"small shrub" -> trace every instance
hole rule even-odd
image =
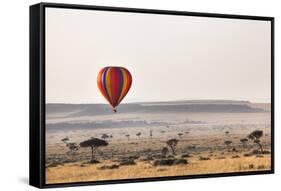
[[[199,160],[203,161],[201,160],[211,160],[209,159],[211,158],[207,157],[200,156],[199,159]]]
[[[47,168],[52,167],[56,167],[61,165],[61,166],[65,165],[61,162],[55,161],[51,163],[46,166]]]
[[[181,155],[182,158],[186,158],[193,157],[189,154],[185,154]]]
[[[100,163],[100,161],[93,159],[92,158],[89,162],[89,164],[96,164]]]
[[[254,155],[251,153],[246,153],[242,156],[246,157],[250,157]]]
[[[153,166],[163,166],[161,165],[166,166],[178,165],[183,164],[188,164],[187,160],[185,159],[161,159],[163,160],[158,160],[154,161]]]
[[[270,154],[271,152],[267,150],[263,150],[262,154]]]
[[[265,166],[264,165],[260,165],[256,168],[261,169],[265,169]]]
[[[177,165],[184,164],[188,164],[187,160],[185,159],[175,159],[174,163],[172,164]]]
[[[133,160],[127,159],[129,160],[125,160],[121,161],[119,165],[122,166],[132,165],[136,165],[136,162]]]
[[[249,169],[253,169],[254,167],[253,163],[252,165],[251,163],[249,166]]]
[[[111,165],[105,165],[98,168],[98,169],[102,170],[111,169],[118,169],[119,167],[119,165],[115,164]]]
[[[142,161],[151,161],[155,159],[151,156],[147,156],[140,159]]]
[[[258,150],[253,150],[252,153],[253,155],[257,154],[261,154],[262,153]]]
[[[187,149],[196,149],[196,146],[194,145],[190,145],[192,146],[188,146]]]
[[[159,168],[161,169],[157,169],[157,171],[167,171],[167,169]]]
[[[215,158],[217,159],[226,159],[226,157],[222,156],[220,157]]]

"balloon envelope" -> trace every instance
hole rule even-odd
[[[97,78],[97,84],[99,89],[102,94],[112,107],[114,112],[115,110],[116,112],[115,107],[119,105],[120,103],[124,98],[128,92],[131,86],[132,82],[132,77],[130,73],[126,68],[122,67],[105,67],[100,70],[100,71]]]

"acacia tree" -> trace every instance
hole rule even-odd
[[[230,145],[232,144],[232,141],[230,141],[226,140],[224,143],[226,146],[229,152],[230,149]]]
[[[164,158],[165,157],[166,157],[169,152],[168,148],[167,147],[163,147],[163,150],[162,148],[161,152]]]
[[[99,147],[103,147],[108,145],[108,142],[104,140],[96,138],[92,138],[88,140],[86,140],[80,143],[80,147],[90,147],[91,149],[91,161],[93,162],[95,161],[94,156],[94,152],[96,152]]]
[[[175,150],[176,147],[178,143],[178,140],[176,139],[171,139],[167,141],[166,144],[171,148],[173,155],[176,155]]]
[[[141,136],[141,132],[139,132],[135,135],[139,137],[138,138]]]
[[[67,154],[71,154],[72,156],[76,155],[78,150],[79,150],[79,147],[76,143],[72,142],[68,142],[70,139],[67,137],[60,140],[64,143],[66,144],[64,145],[68,148],[69,152],[68,150]]]
[[[181,138],[183,135],[183,133],[178,133],[179,138]]]
[[[125,135],[127,138],[129,142],[130,136],[129,134],[128,134]]]
[[[249,140],[250,139],[259,146],[261,154],[262,152],[263,154],[263,147],[261,143],[260,139],[263,135],[263,131],[261,130],[256,130],[254,131],[248,135]]]
[[[72,155],[76,155],[78,150],[79,150],[79,146],[75,143],[73,142],[69,142],[71,143],[67,143],[66,145],[69,150],[68,154],[69,153]]]
[[[68,140],[69,142],[69,138],[67,137],[64,138],[60,140],[64,143],[67,143]]]
[[[104,140],[108,139],[110,137],[106,134],[102,134],[101,138]]]
[[[246,148],[248,140],[247,138],[244,138],[240,139],[240,141],[242,144],[243,148]]]

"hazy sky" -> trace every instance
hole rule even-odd
[[[254,102],[271,102],[270,66],[270,21],[261,21],[182,16],[160,15],[84,10],[46,8],[46,93],[47,103],[107,103],[98,90],[96,80],[99,70],[105,66],[123,66],[131,72],[133,79],[132,88],[122,102],[147,101],[185,100],[192,99],[223,99],[246,100]]]

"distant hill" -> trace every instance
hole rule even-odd
[[[190,100],[188,101],[182,101],[160,102],[152,102],[132,103],[122,104],[116,108],[118,113],[164,113],[187,112],[216,112],[239,113],[246,113],[265,112],[267,111],[261,108],[254,108],[250,102],[245,101],[223,100]],[[46,104],[46,111],[47,117],[74,117],[85,116],[102,115],[113,114],[108,104]]]
[[[140,104],[145,105],[157,105],[162,104],[166,105],[177,104],[177,105],[182,104],[250,104],[250,102],[249,101],[245,101],[229,100],[180,100],[176,101],[160,102],[140,102]]]

